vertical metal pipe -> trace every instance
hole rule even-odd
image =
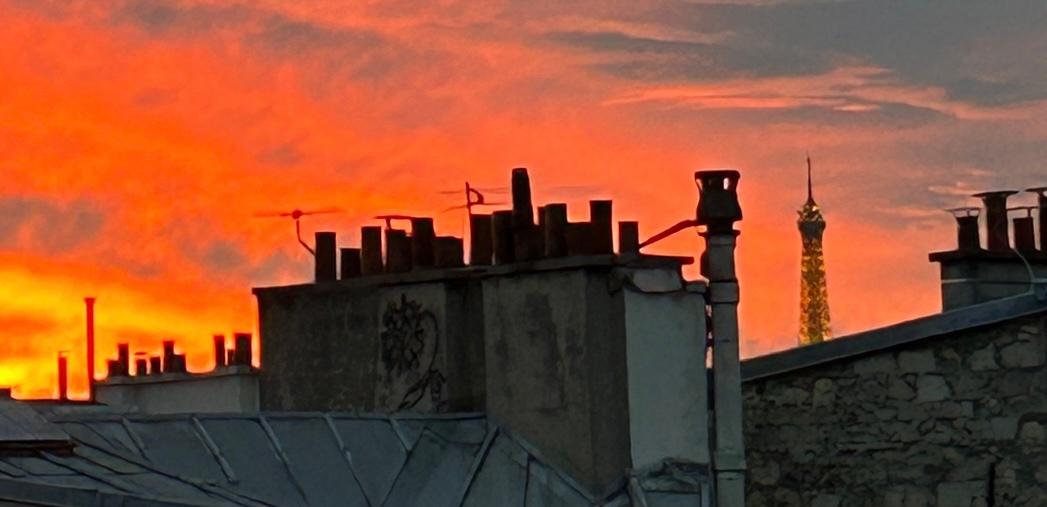
[[[470,257],[469,261],[470,265],[490,265],[492,262],[492,220],[491,215],[481,214],[474,214],[470,216]]]
[[[701,190],[698,211],[698,223],[707,227],[702,234],[706,243],[704,274],[709,281],[708,298],[710,306],[713,341],[713,356],[715,445],[713,455],[713,466],[716,484],[717,507],[736,507],[745,505],[745,454],[743,430],[738,318],[739,290],[735,265],[736,232],[732,225],[743,217],[737,200],[736,187],[739,175],[736,171],[703,171],[695,174]]]
[[[62,401],[68,400],[68,371],[67,356],[65,352],[59,352],[57,361],[58,373],[58,399]]]
[[[332,232],[315,232],[315,282],[331,282],[337,280],[337,256],[336,233]]]
[[[86,350],[88,397],[88,401],[95,402],[95,338],[94,307],[96,299],[93,297],[85,297],[84,299],[86,310]]]

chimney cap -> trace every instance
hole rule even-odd
[[[1020,212],[1024,211],[1028,217],[1032,217],[1032,212],[1039,209],[1039,206],[1021,206],[1011,207],[1006,210],[1009,212]]]
[[[973,216],[978,217],[982,209],[978,207],[959,207],[955,208],[952,208],[944,210],[950,213],[957,217],[968,216]]]
[[[972,193],[972,197],[981,198],[987,198],[1000,196],[1001,197],[1008,197],[1014,195],[1019,192],[1015,190],[996,190],[994,191],[986,191],[973,194]]]
[[[1031,187],[1024,190],[1027,192],[1041,194],[1047,193],[1047,186],[1039,186],[1037,187]]]

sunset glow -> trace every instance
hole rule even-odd
[[[1024,60],[1047,46],[1043,12],[1008,12],[979,4],[930,32],[919,21],[938,17],[935,10],[896,4],[894,12],[864,3],[750,2],[566,2],[122,0],[65,2],[0,0],[0,338],[0,385],[15,386],[16,397],[54,397],[57,353],[69,351],[72,394],[84,395],[84,296],[97,296],[98,373],[123,341],[135,351],[159,352],[161,339],[176,339],[192,372],[211,368],[211,335],[257,331],[252,287],[309,281],[312,259],[295,241],[291,220],[254,218],[255,213],[337,205],[344,213],[305,218],[302,231],[335,230],[342,246],[359,244],[359,227],[383,212],[435,216],[438,234],[463,235],[464,213],[441,211],[465,200],[439,191],[460,189],[465,180],[482,187],[507,185],[511,167],[529,167],[536,203],[568,202],[572,220],[586,217],[588,199],[614,198],[616,220],[639,220],[642,238],[692,216],[698,197],[690,177],[696,169],[730,167],[741,170],[742,234],[739,243],[743,355],[754,355],[795,345],[799,310],[800,241],[795,214],[806,198],[806,152],[813,159],[815,191],[828,224],[824,244],[834,337],[938,311],[938,276],[926,253],[954,246],[953,223],[941,209],[966,204],[972,190],[1047,184],[1041,164],[1047,157],[1047,63]],[[650,252],[699,256],[701,243],[694,234],[681,234],[652,248]],[[898,37],[865,37],[881,24],[894,26]]]

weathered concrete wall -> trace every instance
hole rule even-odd
[[[1047,505],[1047,373],[1044,367],[1047,318],[1042,314],[1006,323],[925,340],[854,359],[847,359],[744,383],[746,438],[749,478],[748,506],[885,506],[889,507],[948,506],[1016,506]]]
[[[170,373],[152,376],[112,378],[97,385],[96,395],[99,402],[117,410],[148,414],[203,413],[234,413],[257,412],[259,405],[257,373],[244,366],[224,367],[206,375],[177,373]]]
[[[1028,266],[1018,258],[1007,261],[988,259],[975,255],[965,259],[942,261],[940,270],[942,282],[941,289],[943,311],[1025,293],[1030,287],[1030,268],[1037,279],[1047,278],[1047,263],[1039,256],[1033,256]]]
[[[378,284],[357,283],[301,286],[258,290],[261,344],[261,405],[264,410],[349,410],[425,412],[468,411],[482,409],[483,371],[482,342],[476,333],[477,319],[482,320],[482,312],[476,300],[477,281],[447,280],[422,283]]]
[[[608,270],[572,270],[540,273],[517,277],[498,277],[484,280],[485,352],[488,363],[487,390],[489,414],[537,445],[551,462],[562,467],[592,490],[597,491],[620,478],[629,465],[628,406],[623,394],[627,392],[622,298],[609,293]]]
[[[683,291],[678,281],[668,281],[637,289],[627,289],[623,292],[625,307],[630,438],[632,463],[635,468],[647,467],[668,458],[697,463],[709,463],[709,448],[706,360],[705,299],[703,293]]]

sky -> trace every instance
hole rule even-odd
[[[926,254],[953,247],[955,232],[944,208],[973,204],[968,194],[985,189],[1030,187],[1047,183],[1047,59],[1047,3],[1041,1],[861,2],[805,1],[472,1],[0,0],[0,240],[0,385],[12,385],[18,398],[54,396],[56,354],[69,351],[73,391],[84,392],[83,296],[97,296],[98,371],[122,341],[137,351],[156,353],[163,339],[176,339],[194,371],[208,370],[213,333],[258,332],[251,288],[310,280],[312,261],[295,240],[291,221],[255,218],[254,213],[336,205],[345,213],[308,217],[303,231],[337,230],[341,246],[359,244],[359,228],[380,212],[435,216],[438,233],[462,235],[463,212],[441,212],[463,199],[440,190],[507,185],[511,167],[529,168],[536,202],[568,202],[572,220],[584,220],[589,198],[614,198],[616,220],[638,220],[644,238],[694,214],[693,170],[736,167],[744,213],[738,247],[743,354],[750,356],[794,346],[798,327],[800,242],[795,215],[805,198],[805,155],[813,159],[816,195],[828,222],[825,247],[834,335],[839,336],[939,311],[938,274]],[[695,234],[683,234],[651,248],[649,252],[698,256],[703,245]]]

